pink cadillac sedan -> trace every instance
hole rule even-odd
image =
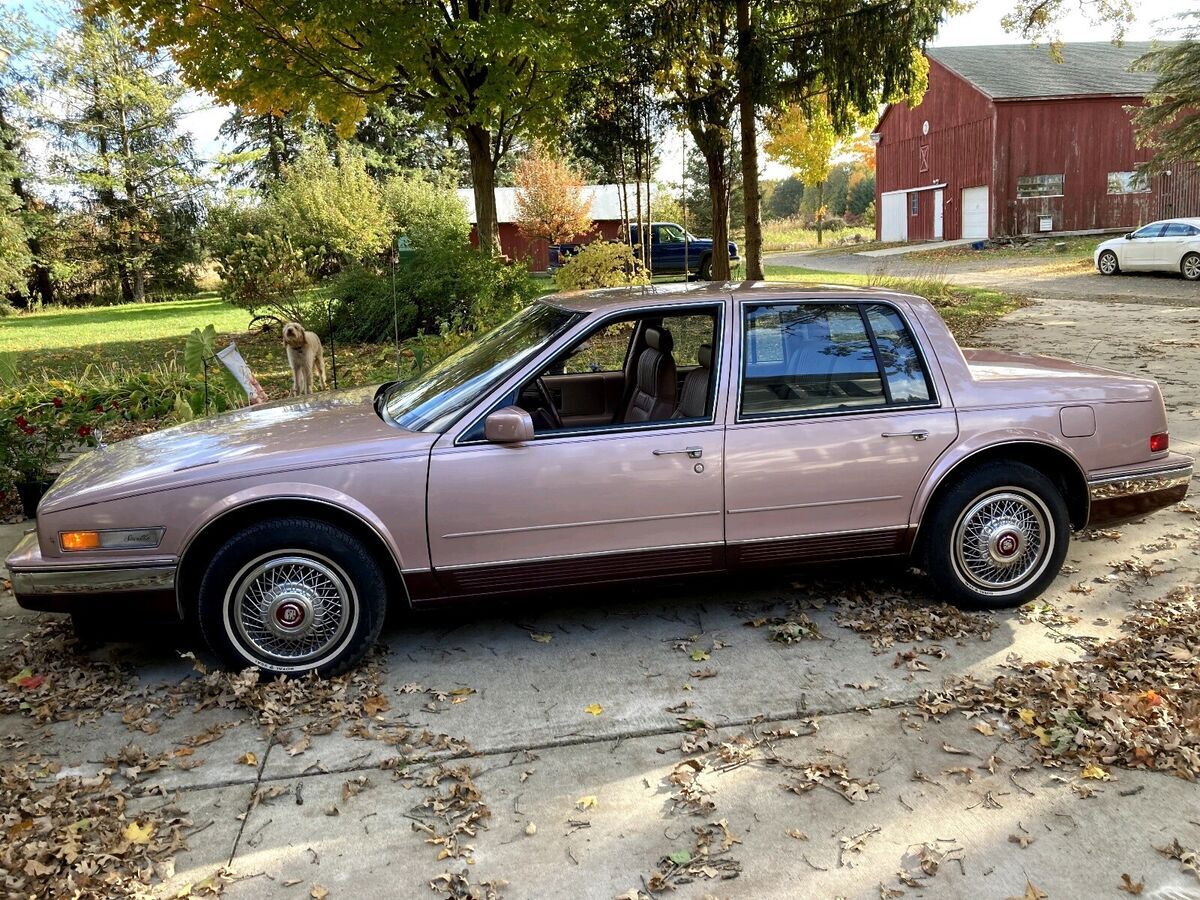
[[[888,292],[790,285],[748,284],[624,289],[548,297],[408,382],[277,403],[179,426],[90,452],[68,468],[41,502],[36,525],[7,560],[17,601],[27,609],[70,611],[78,624],[161,613],[194,622],[225,664],[277,673],[338,672],[360,659],[378,635],[389,603],[420,607],[457,600],[602,583],[879,556],[910,556],[930,574],[934,595],[976,608],[1014,606],[1040,594],[1059,571],[1073,530],[1143,515],[1184,498],[1192,475],[1192,459],[1169,452],[1164,402],[1154,381],[1047,358],[960,349],[935,310],[923,299]]]

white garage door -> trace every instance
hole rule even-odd
[[[908,219],[907,200],[907,194],[903,192],[883,194],[881,198],[882,203],[880,237],[883,242],[902,242],[907,240]]]
[[[962,192],[961,212],[962,220],[961,237],[965,239],[985,239],[989,237],[988,191],[987,185],[978,187],[964,188]]]

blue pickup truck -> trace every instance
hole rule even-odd
[[[679,224],[667,222],[656,222],[649,225],[651,239],[650,248],[651,272],[655,275],[683,274],[694,275],[706,280],[711,278],[712,239],[690,236]],[[550,249],[550,269],[556,269],[580,248],[576,245],[553,245]],[[638,226],[632,223],[629,227],[630,240],[635,247],[640,243]],[[738,250],[735,242],[729,242],[729,255],[731,264],[738,261]]]

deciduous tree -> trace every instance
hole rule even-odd
[[[600,3],[550,4],[537,0],[401,0],[387,5],[363,0],[215,0],[202,4],[170,0],[113,0],[120,12],[146,27],[155,46],[170,47],[188,79],[224,100],[256,111],[287,110],[304,101],[324,120],[337,122],[347,136],[372,104],[397,94],[418,105],[429,128],[447,128],[464,142],[468,151],[481,246],[491,251],[497,247],[494,190],[497,165],[517,139],[536,135],[561,122],[564,90],[580,56],[604,54],[609,15]]]
[[[591,231],[593,224],[590,216],[591,198],[583,196],[582,178],[574,168],[541,145],[536,145],[516,165],[516,201],[517,223],[522,232],[530,238],[545,240],[551,243],[565,243],[573,237]]]
[[[1180,42],[1157,47],[1137,62],[1140,68],[1157,72],[1155,88],[1146,97],[1146,106],[1138,111],[1134,119],[1141,143],[1154,151],[1151,169],[1162,169],[1177,159],[1200,161],[1200,80],[1200,13],[1192,12],[1182,17],[1184,27]]]

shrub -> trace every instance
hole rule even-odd
[[[627,244],[595,241],[583,248],[564,265],[555,275],[556,286],[561,290],[579,290],[649,283],[644,269]]]
[[[103,427],[116,422],[191,416],[190,412],[180,415],[198,399],[203,404],[203,377],[189,375],[173,361],[147,370],[134,372],[116,367],[89,366],[83,373],[68,380],[24,373],[17,378],[12,373],[13,362],[10,357],[0,362],[0,464],[4,469],[3,481],[34,480],[56,469],[66,451],[93,444]],[[219,375],[210,369],[209,394],[211,409],[221,411],[240,401],[240,392],[231,396]]]
[[[465,207],[455,191],[452,183],[446,180],[432,181],[415,173],[390,178],[382,185],[382,201],[392,233],[397,236],[405,236],[416,248],[437,248],[465,246],[469,243],[470,225]]]
[[[264,204],[264,211],[278,233],[285,235],[298,250],[306,255],[320,254],[323,273],[334,272],[351,262],[379,253],[387,244],[389,225],[378,186],[367,172],[361,153],[347,146],[339,147],[339,162],[336,166],[325,147],[318,142],[306,146],[294,163],[285,169],[283,176],[273,187]]]
[[[330,284],[328,294],[336,300],[334,328],[338,340],[372,342],[391,342],[395,331],[394,310],[398,313],[399,336],[404,339],[419,332],[438,333],[445,326],[470,330],[488,326],[511,315],[538,295],[537,284],[524,267],[506,265],[464,245],[419,250],[411,265],[396,271],[394,305],[390,273],[366,266],[349,269]]]
[[[328,295],[336,302],[333,325],[337,340],[353,342],[390,342],[397,329],[402,338],[415,332],[416,310],[407,300],[401,303],[398,290],[394,308],[391,276],[363,266],[355,266],[338,275],[328,287]],[[404,277],[404,273],[397,273],[397,279]]]

